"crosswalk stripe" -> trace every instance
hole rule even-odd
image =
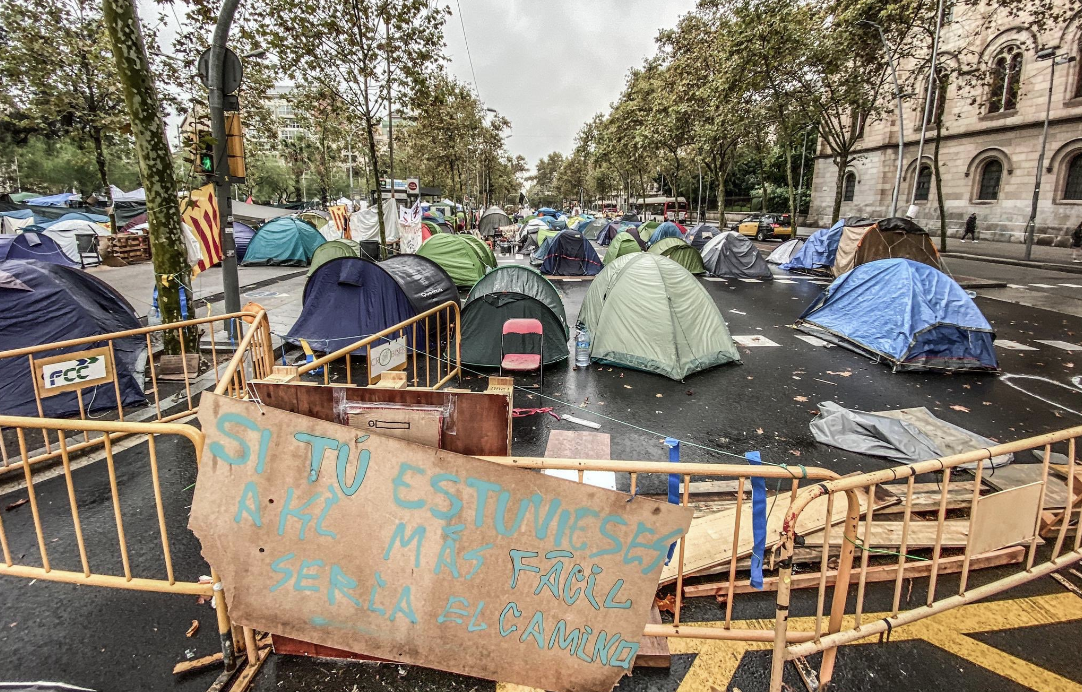
[[[1015,341],[1003,339],[998,339],[993,343],[997,346],[1008,350],[1029,351],[1034,351],[1038,350],[1037,348],[1020,343]]]
[[[1036,340],[1037,342],[1063,350],[1068,351],[1082,351],[1082,346],[1067,342],[1055,340]]]

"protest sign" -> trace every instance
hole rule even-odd
[[[223,582],[231,617],[239,624],[360,653],[470,675],[561,691],[609,691],[634,661],[669,545],[689,529],[691,510],[490,462],[205,392],[198,415],[206,436],[189,523]]]

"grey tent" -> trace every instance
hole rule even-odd
[[[598,234],[608,226],[610,222],[607,218],[602,217],[594,219],[587,224],[580,230],[588,240],[597,240]]]
[[[711,275],[726,278],[742,278],[766,280],[772,280],[773,276],[768,265],[750,239],[735,232],[728,231],[708,242],[703,251],[703,262],[706,269]]]
[[[500,227],[512,225],[512,221],[504,211],[498,207],[492,206],[482,214],[479,222],[478,229],[481,235],[485,237],[496,235]]]
[[[592,334],[590,355],[592,359],[663,375],[680,381],[689,374],[718,365],[739,360],[739,355],[717,306],[699,281],[679,264],[661,255],[639,252],[619,257],[610,264],[593,280],[582,305],[578,318]]]
[[[800,239],[793,239],[783,243],[772,251],[766,259],[767,263],[780,265],[790,262],[795,255],[800,251],[805,241]]]

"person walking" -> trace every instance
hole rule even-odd
[[[973,236],[973,242],[978,242],[976,235],[977,217],[975,213],[972,213],[967,219],[965,223],[963,235],[960,242],[966,242],[966,236]]]
[[[1074,230],[1071,236],[1072,258],[1072,262],[1077,263],[1082,262],[1082,222],[1077,226]]]

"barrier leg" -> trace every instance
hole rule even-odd
[[[228,673],[236,669],[234,645],[230,621],[226,604],[224,591],[221,587],[221,583],[216,572],[212,568],[211,575],[212,581],[215,586],[215,605],[218,628],[225,668]]]
[[[792,569],[793,539],[792,534],[788,534],[785,539],[782,558],[779,568],[776,613],[771,675],[769,688],[771,692],[781,692],[783,688],[783,677],[785,665],[787,658],[787,629],[790,600],[790,586]]]

